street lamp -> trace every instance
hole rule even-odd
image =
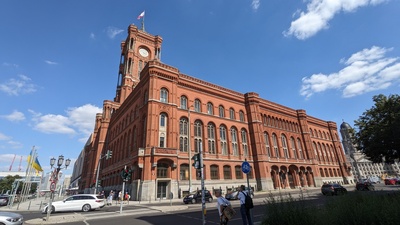
[[[65,166],[66,167],[62,168],[62,166],[64,162],[64,157],[65,156],[61,155],[58,157],[57,166],[51,174],[51,185],[50,183],[51,196],[49,200],[49,204],[47,208],[47,214],[46,221],[49,221],[50,214],[52,210],[52,202],[54,198],[54,193],[58,180],[58,176],[61,169],[67,169],[68,166],[70,165],[71,161],[70,159],[66,159],[65,162]],[[50,163],[52,170],[56,162],[56,160],[54,157],[50,159]]]

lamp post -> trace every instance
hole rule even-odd
[[[192,190],[192,169],[191,167],[192,163],[191,161],[192,157],[191,150],[191,146],[190,125],[190,105],[188,108],[188,149],[189,165],[189,194]]]
[[[55,191],[58,180],[58,176],[61,169],[68,169],[66,168],[70,165],[71,161],[70,159],[66,159],[65,162],[65,166],[66,167],[62,168],[64,161],[64,156],[62,155],[61,154],[58,158],[57,163],[57,167],[55,167],[53,172],[51,174],[51,185],[50,183],[51,196],[49,200],[49,204],[47,208],[47,214],[46,221],[49,221],[49,219],[52,209],[52,202],[54,198],[54,191]],[[56,160],[54,157],[50,159],[50,163],[52,170],[56,162]]]

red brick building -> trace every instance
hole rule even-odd
[[[241,93],[183,74],[179,70],[160,61],[162,38],[149,34],[131,24],[128,29],[128,37],[121,44],[121,55],[116,95],[113,101],[105,100],[103,106],[103,113],[97,115],[94,132],[85,147],[85,163],[79,189],[89,192],[96,179],[97,166],[100,161],[99,177],[104,190],[121,190],[122,184],[120,173],[125,165],[133,171],[132,176],[126,187],[134,200],[151,200],[168,197],[171,192],[177,197],[187,190],[200,188],[200,180],[190,162],[191,157],[202,149],[204,161],[205,187],[209,190],[220,187],[224,190],[246,183],[246,178],[241,169],[242,162],[247,160],[252,167],[249,176],[251,186],[258,190],[319,186],[324,182],[346,182],[351,177],[338,134],[336,123],[319,119],[306,114],[306,110],[295,110],[261,98],[257,93]],[[112,150],[113,154],[111,159],[99,158],[106,154],[107,150]]]

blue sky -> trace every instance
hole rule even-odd
[[[18,171],[22,155],[21,169],[26,170],[26,158],[33,146],[37,149],[40,162],[45,171],[49,171],[49,159],[62,154],[74,161],[93,129],[95,114],[101,111],[103,100],[112,100],[115,95],[120,55],[120,42],[126,38],[128,25],[132,23],[141,26],[137,16],[145,10],[145,31],[163,38],[161,61],[177,68],[183,73],[242,93],[256,92],[263,98],[294,109],[305,109],[309,115],[341,124],[343,120],[351,125],[367,109],[373,107],[372,96],[379,94],[399,94],[400,86],[400,0],[264,0],[131,0],[43,1],[2,0],[0,4],[0,27],[1,31],[0,52],[0,121],[0,171],[8,171],[15,155],[12,171]],[[73,171],[66,170],[65,175]]]

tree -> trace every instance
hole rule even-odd
[[[382,162],[392,163],[394,160],[399,159],[400,154],[400,96],[396,94],[387,97],[381,94],[373,97],[375,104],[372,108],[366,111],[355,121],[355,125],[358,129],[355,136],[355,143],[358,149],[367,155],[374,162]]]
[[[21,179],[22,178],[18,175],[13,176],[9,175],[0,180],[0,188],[1,192],[5,192],[4,193],[8,191],[8,190],[10,191],[12,190],[12,186],[13,182],[17,179]],[[21,187],[18,188],[21,189]]]

